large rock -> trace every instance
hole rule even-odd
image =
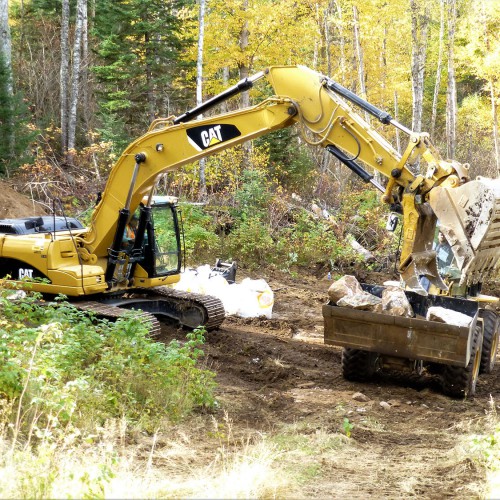
[[[341,299],[345,297],[349,297],[363,292],[361,285],[355,277],[350,275],[346,275],[334,282],[330,287],[328,291],[329,298],[332,302],[337,303]]]
[[[351,234],[348,234],[346,239],[354,250],[358,253],[363,260],[367,262],[373,262],[375,259],[374,255],[367,249],[365,248],[358,242],[356,240]]]
[[[473,318],[469,316],[462,313],[441,307],[434,306],[429,308],[426,316],[427,321],[434,321],[453,325],[463,327],[469,327],[471,322]]]
[[[412,308],[403,289],[391,286],[384,289],[382,296],[382,312],[385,314],[404,317],[413,317],[414,313]]]
[[[382,308],[381,303],[382,303],[381,299],[367,292],[363,291],[354,295],[347,295],[337,301],[337,305],[343,307],[347,307],[355,309],[376,312],[381,312]]]

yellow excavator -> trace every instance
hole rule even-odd
[[[440,290],[448,290],[437,269],[435,252],[432,247],[437,219],[452,248],[461,274],[460,285],[475,287],[497,267],[500,250],[500,179],[470,179],[468,165],[442,159],[431,143],[428,134],[412,132],[390,116],[326,76],[302,66],[274,66],[243,80],[202,104],[179,116],[155,120],[145,134],[129,145],[112,169],[104,191],[92,215],[89,227],[57,230],[55,220],[49,231],[35,219],[27,223],[25,234],[15,234],[7,224],[0,224],[0,276],[8,276],[16,287],[26,286],[47,295],[65,294],[81,307],[100,311],[111,316],[119,308],[136,308],[157,316],[165,315],[189,326],[217,327],[224,318],[224,308],[218,299],[175,292],[169,285],[179,280],[181,265],[181,239],[175,199],[156,203],[155,190],[160,174],[180,169],[184,165],[276,130],[297,124],[306,143],[324,148],[364,180],[382,191],[382,201],[399,208],[403,216],[403,240],[399,269],[406,286],[422,295],[427,293],[420,283],[423,277]],[[267,79],[273,90],[272,96],[251,107],[196,120],[195,118],[240,92],[248,90],[260,79]],[[394,126],[408,135],[408,145],[402,155],[352,108],[352,104],[377,118],[382,124]],[[124,233],[132,216],[138,216],[138,225],[133,244],[124,245]],[[364,166],[380,172],[387,180],[383,187]]]

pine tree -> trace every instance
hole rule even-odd
[[[34,137],[34,132],[29,130],[28,126],[29,122],[28,109],[19,94],[14,94],[10,82],[12,81],[10,68],[6,63],[1,51],[0,53],[0,175],[9,175],[30,157],[29,145]]]
[[[109,127],[103,127],[103,137],[116,139],[120,134],[119,130],[125,127],[132,138],[141,134],[153,119],[171,113],[170,106],[182,96],[182,87],[176,85],[176,80],[182,78],[186,65],[181,58],[185,45],[191,42],[185,35],[183,28],[183,17],[180,11],[184,4],[184,0],[152,0],[145,2],[138,0],[101,0],[96,5],[94,33],[99,40],[97,51],[101,61],[94,69],[100,83],[99,102],[101,113],[107,116],[106,121]],[[122,137],[123,145],[129,142],[130,137]]]

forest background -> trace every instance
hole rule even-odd
[[[426,0],[369,1],[335,0],[283,0],[245,0],[150,0],[0,0],[0,174],[20,191],[28,194],[51,211],[54,198],[62,199],[68,212],[82,216],[103,188],[110,169],[125,147],[145,132],[153,119],[179,114],[246,77],[270,65],[303,64],[329,76],[417,131],[427,131],[444,157],[471,164],[471,175],[498,176],[500,160],[497,127],[500,63],[500,4],[494,1]],[[380,206],[376,194],[326,152],[308,147],[295,130],[286,129],[187,167],[161,179],[160,189],[185,201],[204,201],[205,209],[190,204],[185,210],[189,259],[207,259],[206,251],[250,265],[275,264],[286,270],[301,264],[321,263],[323,267],[338,268],[353,258],[344,242],[352,235],[384,264],[389,241],[383,230],[385,207]],[[266,88],[257,87],[226,103],[213,112],[223,112],[254,103],[265,96]],[[396,129],[384,127],[381,132],[400,151],[405,149],[407,137],[400,137]],[[311,217],[310,207],[326,209],[336,222],[332,225]]]

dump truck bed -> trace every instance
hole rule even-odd
[[[328,344],[375,352],[385,355],[458,366],[467,366],[471,355],[472,341],[477,319],[478,305],[475,301],[439,296],[421,296],[413,292],[405,292],[417,317],[410,318],[340,307],[332,303],[323,305],[324,329],[324,342]],[[469,328],[425,320],[427,309],[432,306],[437,306],[467,314],[472,320]],[[384,287],[364,284],[362,289],[380,297]]]

